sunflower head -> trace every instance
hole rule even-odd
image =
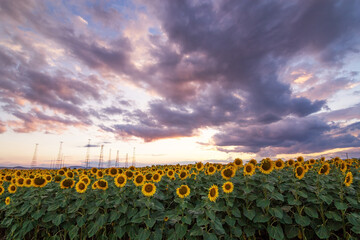
[[[67,178],[63,179],[60,183],[61,190],[62,189],[73,188],[73,187],[75,184],[74,180],[70,178]]]
[[[264,161],[263,159],[261,166],[259,167],[260,171],[264,174],[270,174],[273,170],[274,166],[272,161],[269,159],[265,159]]]
[[[257,161],[255,159],[251,159],[249,162],[249,163],[254,165],[255,167],[257,165]]]
[[[106,190],[108,187],[108,183],[105,179],[101,179],[97,181],[97,188],[99,189]]]
[[[224,192],[225,193],[229,193],[233,192],[234,188],[234,187],[233,183],[228,181],[229,182],[225,182],[222,187],[222,188]]]
[[[226,168],[221,171],[221,173],[222,177],[227,180],[228,180],[233,177],[235,176],[235,170],[233,168],[229,167]]]
[[[329,163],[324,163],[320,169],[319,168],[318,174],[321,175],[328,175],[330,171],[330,167]]]
[[[117,175],[118,174],[118,170],[115,168],[113,167],[109,169],[109,175],[113,177]]]
[[[74,173],[71,171],[67,171],[65,175],[66,175],[67,178],[74,178]]]
[[[4,192],[5,190],[3,186],[1,184],[0,186],[0,197]]]
[[[303,163],[304,161],[304,157],[303,156],[299,156],[298,158],[297,156],[297,162]]]
[[[16,179],[16,185],[21,187],[24,186],[25,182],[25,179],[22,177],[20,177]]]
[[[38,187],[42,188],[42,187],[46,186],[47,182],[48,183],[46,179],[47,178],[41,177],[43,176],[37,176],[39,177],[35,177],[33,180],[33,182],[32,182],[34,187]]]
[[[218,191],[218,186],[214,185],[212,185],[209,189],[208,198],[210,201],[215,202],[219,194]]]
[[[186,185],[181,185],[178,189],[177,187],[176,193],[180,198],[184,198],[188,196],[190,193],[190,188]]]
[[[186,179],[188,176],[188,174],[186,170],[182,170],[179,174],[179,178],[182,180]]]
[[[347,163],[344,161],[342,161],[340,165],[340,169],[344,174],[346,172],[347,168]]]
[[[6,205],[9,205],[11,200],[10,201],[10,197],[6,197],[5,202]]]
[[[236,158],[233,163],[235,163],[233,164],[237,167],[239,167],[243,165],[243,163],[242,159],[238,158]]]
[[[295,174],[296,178],[301,179],[304,177],[305,173],[306,172],[304,167],[301,165],[300,165],[296,167],[294,171],[295,171]]]
[[[54,181],[57,183],[59,183],[61,181],[62,177],[59,175],[57,175],[54,177]]]
[[[25,187],[31,187],[32,185],[33,179],[29,178],[26,178],[25,181]]]
[[[159,173],[155,173],[152,177],[152,180],[155,182],[160,182],[161,178],[161,175]]]
[[[348,172],[345,177],[344,184],[348,187],[352,184],[353,180],[353,176],[352,172]]]
[[[280,170],[284,168],[285,166],[285,165],[282,159],[279,159],[275,161],[275,169]]]
[[[156,186],[152,183],[147,183],[143,185],[142,188],[142,192],[144,195],[145,196],[149,197],[154,195],[156,191]]]
[[[16,185],[12,184],[11,183],[8,187],[8,192],[11,193],[15,193],[17,189]]]
[[[247,163],[244,167],[243,172],[244,170],[244,176],[252,176],[255,172],[255,166],[253,164],[249,163]]]
[[[173,178],[175,174],[175,172],[174,171],[170,169],[169,171],[168,169],[167,175],[169,178]]]
[[[198,162],[197,164],[196,162],[196,167],[197,171],[202,171],[204,167],[204,166],[202,162]]]
[[[133,179],[135,185],[138,186],[142,186],[144,184],[145,180],[145,178],[143,174],[138,174],[134,179],[134,181]]]
[[[293,159],[289,159],[287,162],[287,165],[291,167],[292,166],[296,163],[295,162]]]
[[[129,170],[128,169],[125,173],[127,177],[127,179],[132,179],[134,175],[133,171]]]
[[[98,170],[96,174],[97,179],[100,179],[104,177],[104,172],[100,170]]]
[[[91,173],[95,175],[97,173],[98,169],[94,167],[92,168],[91,169]]]
[[[87,189],[87,184],[82,181],[80,181],[76,184],[75,188],[78,193],[84,193]]]
[[[145,175],[146,181],[148,181],[152,180],[152,173],[148,173]]]
[[[115,185],[118,187],[124,187],[126,185],[127,179],[126,175],[124,174],[121,174],[117,175],[114,179]]]
[[[316,160],[314,159],[310,159],[309,162],[312,166],[313,165],[316,163]]]
[[[135,171],[136,168],[134,166],[130,166],[129,168],[131,171]]]
[[[213,175],[216,171],[216,168],[212,165],[210,165],[207,170],[207,174],[209,175]]]

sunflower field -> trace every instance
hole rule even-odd
[[[303,157],[286,161],[267,158],[258,163],[255,159],[245,163],[239,158],[228,164],[199,163],[187,165],[170,165],[139,168],[75,169],[34,169],[28,170],[0,169],[0,239],[211,239],[360,239],[360,185],[359,159],[311,159],[305,161]]]

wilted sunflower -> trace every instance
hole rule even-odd
[[[285,166],[285,165],[282,159],[279,159],[275,161],[275,169],[280,170],[284,168]]]
[[[202,162],[198,162],[197,164],[196,162],[196,167],[197,171],[202,171],[204,167],[204,166]]]
[[[62,190],[63,189],[73,188],[75,184],[74,180],[70,178],[66,178],[64,179],[60,182],[60,186]]]
[[[183,198],[187,197],[190,193],[190,188],[186,185],[181,185],[180,187],[176,189],[176,194],[181,198]]]
[[[47,182],[45,178],[41,176],[38,176],[34,178],[32,182],[32,186],[36,187],[40,187],[41,188],[45,186],[46,186]]]
[[[118,170],[115,168],[113,167],[109,169],[109,175],[113,177],[116,177],[114,176],[118,175]]]
[[[234,188],[234,187],[233,183],[228,181],[229,182],[225,182],[222,186],[222,190],[223,188],[224,193],[229,193],[233,192]]]
[[[114,182],[117,187],[124,187],[126,185],[127,179],[126,175],[124,174],[120,174],[118,175],[114,178]]]
[[[178,174],[178,175],[181,180],[183,180],[187,178],[188,176],[188,175],[187,171],[183,170]]]
[[[3,186],[0,185],[0,197],[4,192],[5,191]]]
[[[12,184],[11,183],[8,187],[8,192],[11,193],[15,193],[17,189],[16,185]]]
[[[305,168],[301,165],[300,165],[296,167],[295,170],[295,174],[296,178],[301,179],[304,177],[305,173]]]
[[[133,181],[136,187],[137,186],[142,186],[144,184],[145,180],[145,179],[144,175],[140,173],[141,174],[139,174],[135,177]]]
[[[33,179],[28,178],[26,179],[25,180],[25,187],[31,187],[32,185],[32,183]]]
[[[321,175],[328,175],[330,171],[330,165],[328,163],[324,163],[320,169],[319,168],[318,174]]]
[[[159,173],[155,173],[152,177],[152,180],[155,182],[160,182],[162,177]]]
[[[255,166],[253,164],[249,163],[247,163],[244,167],[243,171],[244,176],[249,175],[247,176],[252,176],[255,172]]]
[[[9,205],[10,203],[10,197],[6,197],[5,202],[6,205]]]
[[[168,170],[167,175],[169,178],[173,178],[175,174],[176,173],[172,170]]]
[[[16,179],[16,185],[20,187],[24,186],[25,182],[25,179],[22,177],[20,177]]]
[[[344,184],[348,187],[352,184],[353,180],[353,176],[352,172],[348,172],[345,177],[345,179]]]
[[[82,181],[80,181],[76,184],[75,188],[78,193],[84,193],[87,189],[87,184]]]
[[[239,167],[243,165],[243,163],[242,159],[238,158],[236,158],[233,163],[235,163],[233,164],[237,167]]]
[[[145,196],[149,197],[154,195],[156,191],[156,186],[152,183],[147,183],[143,185],[142,188],[142,192]]]
[[[212,185],[209,189],[208,197],[210,201],[215,202],[219,194],[218,191],[218,186],[214,185]]]
[[[269,159],[264,159],[266,160],[262,161],[262,163],[260,167],[259,168],[260,171],[264,174],[269,174],[273,171],[274,165],[273,167],[273,162]]]
[[[132,171],[128,170],[125,172],[125,173],[127,177],[128,180],[129,178],[129,180],[133,178],[134,174]]]
[[[216,168],[212,165],[210,165],[207,170],[207,174],[209,175],[213,175],[216,171]]]
[[[108,187],[108,182],[106,180],[102,179],[101,179],[97,181],[97,188],[99,189],[106,190]]]
[[[222,177],[227,180],[228,180],[233,177],[235,176],[235,170],[233,168],[229,167],[224,169],[221,172]]]

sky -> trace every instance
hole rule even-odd
[[[85,1],[1,0],[0,8],[0,166],[30,166],[37,143],[37,166],[48,166],[57,159],[61,141],[62,145],[61,157],[67,165],[83,165],[89,148],[91,166],[97,166],[100,154],[100,146],[104,144],[104,161],[113,165],[118,151],[120,167],[128,156],[130,166],[134,157],[137,165],[189,163],[200,161],[226,162],[238,157],[247,160],[253,158],[260,160],[264,157],[289,159],[301,155],[308,159],[323,156],[360,157],[360,28],[360,1],[335,1],[308,0],[304,1],[189,1]]]

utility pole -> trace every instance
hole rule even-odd
[[[39,144],[37,143],[36,142],[33,158],[31,163],[31,167],[32,169],[36,168],[37,164],[37,149]]]

